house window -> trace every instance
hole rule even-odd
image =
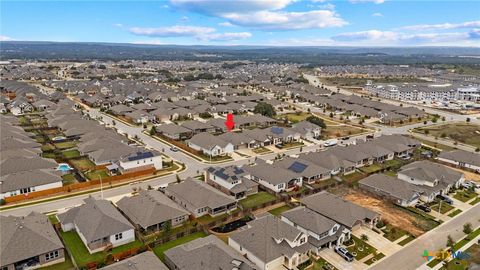
[[[59,257],[59,253],[57,249],[56,251],[53,251],[45,254],[45,260],[48,261],[56,258]]]
[[[119,233],[115,235],[115,240],[119,240],[123,238],[123,233]]]

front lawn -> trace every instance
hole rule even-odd
[[[379,253],[377,254],[371,258],[365,261],[364,263],[368,265],[370,265],[376,262],[386,256],[382,253]]]
[[[415,238],[414,236],[410,235],[408,235],[408,237],[397,243],[401,246],[405,246],[408,243],[414,240]]]
[[[458,190],[454,196],[453,196],[454,198],[459,200],[463,202],[466,202],[478,196],[478,194],[474,192],[467,190]]]
[[[389,224],[387,224],[385,228],[382,231],[385,233],[384,236],[386,238],[392,242],[393,242],[407,234],[407,232],[399,228],[393,226]]]
[[[362,259],[375,251],[376,251],[376,249],[367,243],[353,235],[352,236],[353,244],[347,247],[347,249],[355,258],[358,261]]]
[[[453,217],[461,213],[462,211],[463,210],[457,209],[448,214],[449,217]]]
[[[259,192],[251,195],[246,198],[239,201],[239,202],[243,209],[253,208],[253,207],[261,205],[265,203],[271,202],[276,200],[276,196],[266,192]]]
[[[444,214],[448,212],[453,209],[455,208],[447,203],[443,202],[441,203],[439,202],[435,204],[430,206],[430,208],[434,211],[438,212],[442,214]]]
[[[157,257],[159,257],[163,262],[164,260],[164,252],[172,248],[185,243],[195,240],[195,239],[204,237],[207,235],[203,232],[198,232],[193,234],[179,238],[175,240],[164,243],[153,248],[153,250]]]
[[[473,205],[474,205],[480,202],[480,197],[477,197],[477,198],[468,204]]]
[[[253,152],[257,154],[261,154],[272,153],[272,151],[264,147],[260,147],[252,149],[252,153]]]

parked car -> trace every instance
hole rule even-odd
[[[463,186],[463,187],[468,189],[474,187],[472,188],[478,189],[476,188],[480,188],[480,183],[477,183],[473,181],[468,181],[464,183]]]
[[[330,139],[332,140],[328,140],[324,142],[323,146],[325,147],[329,147],[334,146],[338,144],[338,140],[334,139]]]
[[[441,200],[442,200],[448,204],[453,205],[453,200],[447,196],[445,195],[440,194],[435,197]]]
[[[281,149],[283,148],[283,144],[279,144],[275,145],[276,148]]]
[[[417,208],[425,212],[431,212],[431,208],[424,204],[419,204],[415,205],[415,208]]]
[[[354,257],[349,251],[342,247],[335,247],[335,252],[338,254],[347,261],[350,262],[352,262],[354,259]]]
[[[404,160],[408,160],[411,159],[411,156],[407,154],[398,156],[400,158]]]
[[[173,146],[169,148],[171,149],[170,150],[173,152],[177,152],[179,149],[177,147]]]

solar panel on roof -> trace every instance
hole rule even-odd
[[[154,156],[152,152],[137,152],[135,156],[131,156],[127,158],[129,159],[127,160],[132,161],[148,158],[150,158]]]
[[[288,168],[290,170],[295,172],[296,173],[300,173],[304,171],[308,166],[309,165],[306,165],[297,161],[295,161],[295,162],[291,164]]]
[[[272,133],[277,134],[282,134],[283,132],[283,128],[279,127],[272,127],[271,129]]]

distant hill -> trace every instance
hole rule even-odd
[[[191,46],[169,45],[150,45],[111,43],[26,42],[12,41],[0,42],[0,59],[5,60],[11,59],[62,60],[111,60],[115,61],[128,59],[147,60],[188,60],[203,61],[248,60],[260,62],[288,62],[305,63],[315,65],[338,64],[405,64],[428,63],[461,63],[476,64],[480,55],[480,48],[460,47],[408,47],[404,48],[394,47],[374,47],[370,48],[362,47],[279,47],[257,46]]]

